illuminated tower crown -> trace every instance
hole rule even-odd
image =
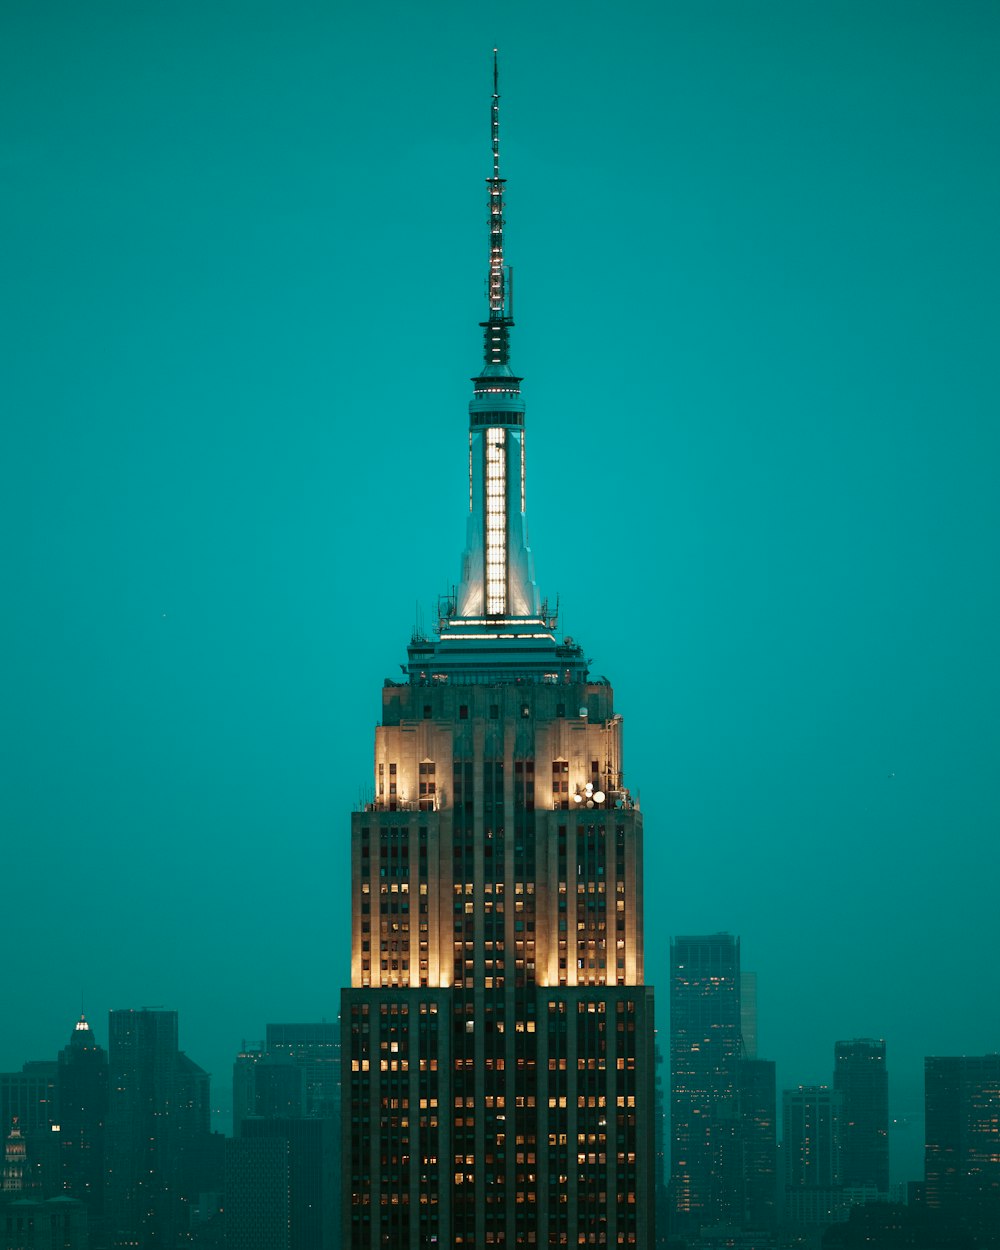
[[[487,180],[489,215],[488,317],[484,322],[484,361],[469,404],[469,479],[467,533],[458,588],[439,601],[438,639],[415,636],[409,650],[409,676],[421,680],[470,680],[485,673],[531,680],[581,680],[587,673],[581,650],[572,644],[556,645],[556,616],[539,597],[528,540],[526,510],[525,405],[520,393],[521,378],[514,374],[509,363],[512,316],[512,272],[504,257],[504,189],[506,181],[500,174],[498,69],[495,50],[491,110],[492,174]]]
[[[510,297],[512,288],[509,268],[504,264],[504,179],[500,175],[499,148],[499,100],[496,58],[494,54],[494,89],[491,107],[492,175],[487,181],[489,189],[489,227],[488,318],[484,323],[484,361],[481,373],[474,379],[474,395],[470,403],[469,519],[456,614],[461,618],[487,617],[499,624],[512,617],[539,621],[540,606],[527,539],[525,509],[524,403],[520,396],[520,378],[514,375],[509,365],[509,331],[513,323]]]

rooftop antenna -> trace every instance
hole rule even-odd
[[[507,364],[507,341],[506,328],[510,323],[507,295],[508,274],[504,262],[503,230],[504,224],[504,178],[500,175],[499,127],[498,49],[493,49],[493,91],[491,107],[492,176],[488,179],[490,219],[490,257],[488,282],[489,310],[486,360],[487,364]]]

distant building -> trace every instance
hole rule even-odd
[[[225,1210],[225,1250],[289,1250],[289,1144],[285,1137],[238,1136],[226,1141]],[[251,1123],[250,1118],[244,1118],[242,1124]]]
[[[69,1043],[58,1055],[58,1104],[61,1184],[63,1192],[84,1202],[87,1208],[91,1234],[96,1243],[103,1229],[105,1123],[107,1117],[109,1097],[109,1077],[108,1054],[98,1043],[85,1015],[81,1014],[70,1035]]]
[[[234,1137],[239,1138],[241,1121],[248,1116],[258,1114],[255,1069],[258,1064],[267,1058],[267,1053],[263,1041],[255,1048],[248,1048],[245,1041],[234,1062],[233,1069],[233,1090],[232,1094],[233,1118],[232,1130]]]
[[[751,1060],[758,1058],[758,1014],[757,991],[758,980],[756,972],[748,971],[740,971],[740,999],[742,1054],[744,1058]]]
[[[784,1218],[787,1223],[806,1225],[827,1225],[846,1218],[845,1203],[841,1185],[840,1162],[840,1124],[842,1100],[840,1094],[825,1086],[801,1086],[783,1092],[783,1128]]]
[[[984,1244],[946,1219],[924,1207],[880,1201],[850,1208],[845,1222],[827,1230],[822,1239],[822,1250],[984,1250]]]
[[[13,1117],[17,1117],[22,1135],[40,1127],[47,1128],[57,1120],[58,1067],[56,1061],[27,1061],[20,1072],[0,1074],[0,1128],[5,1133],[10,1127]]]
[[[289,1058],[284,1056],[276,1058],[268,1058],[254,1068],[256,1103],[256,1115],[265,1118],[300,1118],[306,1114],[307,1100],[306,1094],[307,1082],[305,1068]],[[324,1099],[319,1105],[326,1110],[326,1118],[338,1119],[333,1113],[337,1110],[335,1100]]]
[[[742,1208],[737,1071],[741,1056],[741,980],[739,939],[728,934],[679,937],[671,943],[670,1027],[671,1091],[670,1099],[672,1152],[671,1177],[672,1204],[678,1231],[725,1222],[742,1222]]]
[[[6,1201],[0,1196],[0,1250],[91,1250],[86,1209],[82,1202],[67,1197],[57,1197],[48,1199],[24,1198]]]
[[[977,1236],[997,1238],[1000,1227],[1000,1053],[977,1057],[929,1057],[925,1059],[925,1177],[924,1200],[927,1208]]]
[[[655,1118],[654,1139],[655,1161],[655,1219],[657,1247],[666,1247],[670,1222],[669,1205],[670,1192],[668,1183],[669,1173],[669,1142],[667,1128],[667,1112],[664,1074],[667,1069],[658,1039],[655,1045]]]
[[[46,1127],[40,1126],[25,1133],[27,1167],[25,1173],[25,1190],[30,1192],[30,1197],[39,1200],[59,1196],[63,1193],[62,1173],[61,1131],[57,1123]]]
[[[224,1182],[223,1136],[211,1132],[211,1099],[209,1074],[183,1052],[179,1052],[177,1058],[178,1095],[177,1100],[177,1182],[180,1188],[181,1210],[180,1229],[187,1231],[197,1217],[200,1196],[204,1191],[222,1192]]]
[[[109,1059],[110,1091],[106,1141],[107,1176],[105,1213],[112,1247],[133,1248],[173,1247],[190,1228],[192,1207],[202,1187],[198,1164],[205,1156],[209,1134],[209,1075],[178,1050],[177,1012],[158,1009],[112,1010],[109,1016]]]
[[[241,1136],[226,1143],[226,1250],[340,1250],[340,1236],[337,1194],[341,1181],[337,1162],[339,1126],[329,1117],[246,1117],[241,1124]]]
[[[886,1045],[883,1040],[855,1039],[836,1042],[833,1088],[841,1097],[840,1134],[840,1173],[842,1186],[851,1189],[874,1190],[885,1198],[889,1191],[889,1135],[888,1076],[886,1066]]]
[[[776,1068],[774,1061],[758,1059],[746,1059],[738,1062],[737,1073],[742,1169],[743,1226],[754,1231],[773,1228],[777,1219],[777,1193]]]
[[[341,1083],[340,1021],[309,1023],[267,1025],[265,1049],[269,1060],[274,1061],[287,1058],[301,1068],[305,1076],[305,1115],[340,1115]]]

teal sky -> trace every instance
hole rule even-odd
[[[108,1007],[166,1004],[180,1010],[182,1045],[214,1074],[216,1102],[228,1106],[231,1055],[270,1020],[333,1017],[348,970],[348,811],[368,784],[382,677],[396,675],[413,622],[456,577],[463,538],[468,380],[480,361],[491,47],[501,46],[502,146],[516,292],[514,359],[528,399],[528,506],[539,584],[615,690],[626,723],[627,770],[646,813],[647,966],[665,1027],[669,936],[729,929],[759,976],[761,1053],[779,1061],[779,1086],[829,1079],[835,1039],[869,1034],[887,1038],[895,1113],[920,1119],[923,1055],[996,1049],[1000,592],[998,588],[1000,9],[995,3],[388,3],[6,3],[0,9],[0,225],[3,578],[0,788],[5,974],[0,1069],[56,1053],[83,999],[104,1044]],[[897,1178],[920,1174],[919,1123],[895,1135]]]

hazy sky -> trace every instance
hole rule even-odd
[[[1000,286],[1000,8],[994,3],[449,3],[5,2],[0,8],[0,360],[3,569],[0,804],[4,961],[0,1069],[56,1054],[83,1000],[104,1045],[109,1007],[165,1004],[179,1009],[182,1046],[214,1074],[216,1103],[228,1107],[231,1057],[272,1020],[333,1018],[348,971],[348,812],[368,785],[382,678],[397,675],[415,617],[456,579],[464,532],[467,408],[484,313],[490,50],[499,43],[510,258],[517,272],[514,366],[526,377],[529,517],[539,585],[614,688],[626,725],[627,783],[640,791],[646,821],[647,967],[666,1027],[670,935],[731,930],[759,979],[761,1054],[777,1059],[779,1087],[829,1079],[836,1038],[886,1037],[895,1113],[920,1118],[923,1055],[998,1048],[998,704],[998,290]],[[895,1134],[897,1177],[919,1175],[920,1123]]]

